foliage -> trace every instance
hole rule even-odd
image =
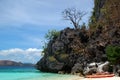
[[[92,31],[95,31],[99,26],[103,26],[105,24],[103,23],[104,21],[101,16],[103,16],[103,11],[106,11],[102,9],[101,11],[102,6],[101,5],[102,3],[101,2],[103,1],[99,0],[94,0],[94,6],[93,10],[92,15],[89,20],[89,26]],[[99,19],[99,17],[100,17],[100,18]]]
[[[72,21],[72,23],[76,29],[80,27],[79,24],[82,18],[86,13],[81,11],[78,11],[74,8],[70,8],[66,9],[62,12],[63,16],[63,17],[65,20],[69,20],[71,23]]]
[[[100,0],[94,0],[94,6],[93,10],[92,15],[89,20],[89,25],[91,30],[95,31],[98,26],[99,26],[98,17],[99,13],[97,12],[101,12],[100,11],[98,6],[100,5]],[[101,24],[101,23],[100,22],[100,24]]]
[[[56,30],[49,30],[47,34],[46,33],[45,38],[49,41],[47,42],[44,42],[43,50],[42,53],[46,53],[48,44],[48,42],[51,40],[58,37],[60,34],[60,32]]]
[[[67,57],[70,55],[67,54],[60,54],[60,58],[63,59],[69,58]]]
[[[51,63],[52,62],[56,61],[56,60],[54,56],[49,56],[48,59]]]
[[[49,30],[47,34],[46,33],[45,37],[47,40],[51,40],[58,37],[60,34],[60,32],[56,30]]]
[[[115,46],[109,45],[108,47],[107,45],[106,51],[108,59],[112,64],[115,64],[120,61],[120,46]]]
[[[47,42],[44,42],[44,46],[41,48],[43,48],[42,55],[43,57],[45,53],[46,53],[47,49]]]

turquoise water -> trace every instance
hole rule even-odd
[[[0,67],[0,80],[66,80],[66,78],[70,77],[68,78],[72,77],[74,76],[68,75],[55,74],[49,73],[44,73],[40,72],[33,67],[10,67],[6,66],[8,67],[5,66],[4,67]]]

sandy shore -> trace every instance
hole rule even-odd
[[[86,78],[77,76],[75,77],[74,77],[70,79],[65,79],[68,80],[120,80],[120,77],[113,77],[101,78]]]
[[[101,78],[86,78],[78,76],[74,76],[76,75],[72,76],[74,75],[70,76],[65,76],[67,77],[59,76],[54,77],[52,76],[53,77],[49,76],[47,77],[46,75],[46,78],[43,78],[37,77],[38,78],[34,77],[36,78],[26,79],[29,80],[120,80],[120,77],[115,77]]]

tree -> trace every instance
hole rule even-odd
[[[62,12],[63,16],[64,19],[67,20],[71,21],[75,28],[78,29],[79,28],[79,24],[82,18],[86,13],[84,12],[78,11],[74,8],[70,8],[66,9]]]
[[[45,54],[47,50],[48,44],[49,41],[55,39],[56,38],[60,35],[60,31],[55,30],[53,29],[54,30],[49,30],[47,34],[46,33],[45,37],[48,41],[45,41],[44,44],[42,54],[43,52],[42,56],[43,55]]]
[[[58,37],[60,35],[60,31],[54,30],[49,30],[47,34],[46,33],[45,37],[47,40],[51,40]]]
[[[110,45],[106,47],[106,51],[108,59],[113,65],[113,71],[115,74],[116,70],[116,63],[117,65],[120,61],[120,46],[114,46]]]

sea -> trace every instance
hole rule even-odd
[[[25,67],[21,66],[23,67],[19,66],[0,66],[0,80],[65,80],[69,78],[70,78],[74,77],[71,75],[59,74],[49,73],[45,73],[41,72],[34,67],[32,67],[28,66],[30,67],[24,66]]]

